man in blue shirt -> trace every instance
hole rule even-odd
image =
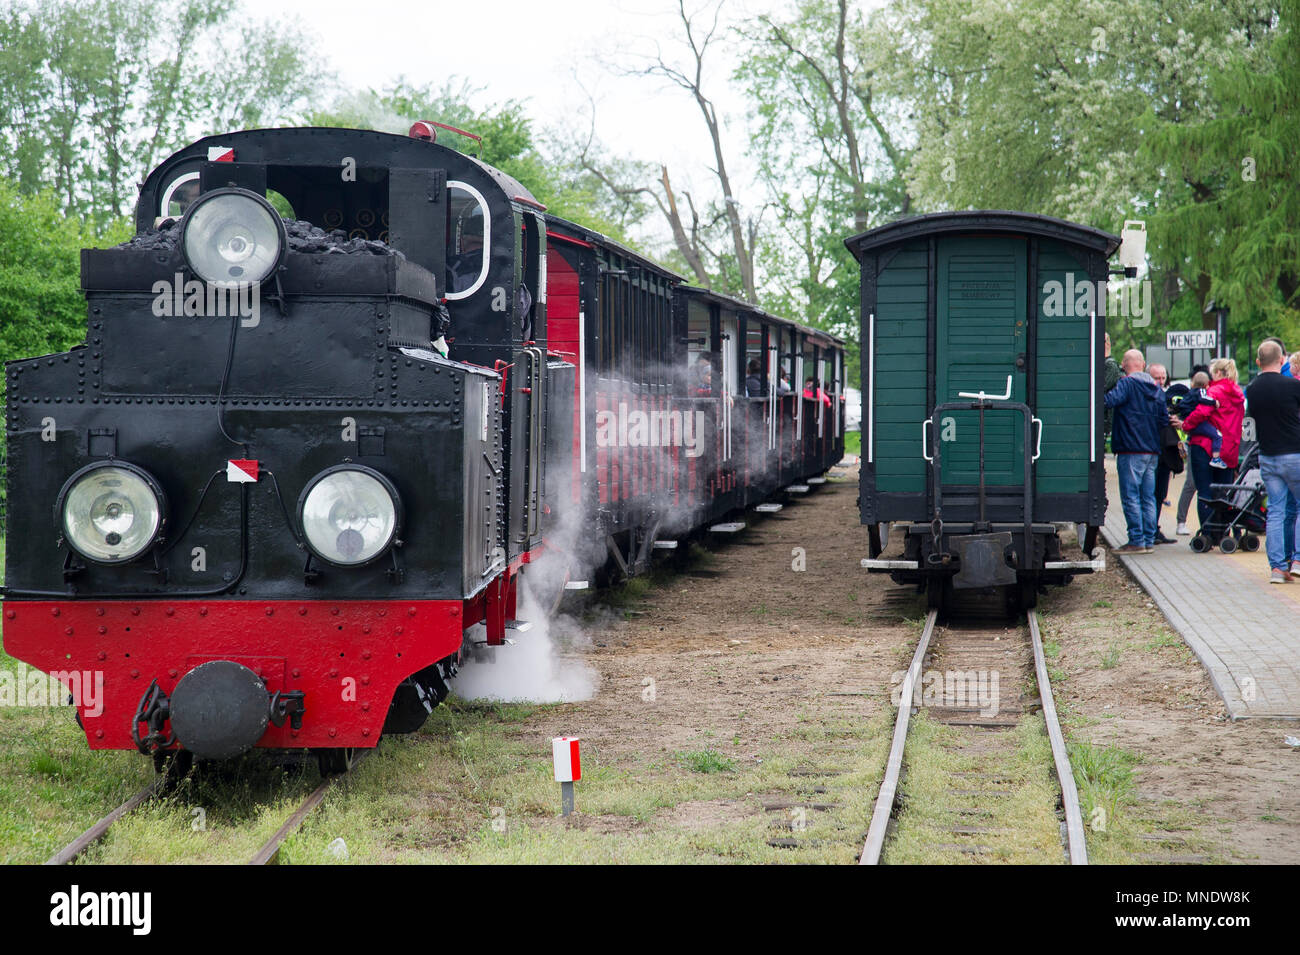
[[[1114,409],[1111,446],[1116,455],[1120,494],[1128,532],[1128,543],[1116,550],[1117,554],[1146,554],[1152,552],[1157,529],[1156,474],[1162,427],[1170,421],[1160,387],[1145,369],[1145,360],[1140,350],[1132,349],[1124,354],[1121,367],[1125,375],[1104,397],[1105,407]]]
[[[1287,553],[1288,572],[1293,574],[1300,571],[1300,499],[1287,489],[1284,493],[1285,542]],[[1261,344],[1270,342],[1276,343],[1283,356],[1280,372],[1283,377],[1294,378],[1295,369],[1287,358],[1287,349],[1279,337],[1268,337]]]

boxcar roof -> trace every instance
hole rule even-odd
[[[848,238],[844,243],[859,261],[867,252],[913,238],[935,234],[977,232],[1042,236],[1058,239],[1111,255],[1121,242],[1119,236],[1091,227],[1048,216],[1004,210],[965,210],[933,213],[902,219]]]

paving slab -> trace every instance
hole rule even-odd
[[[1217,548],[1203,555],[1191,551],[1186,535],[1170,545],[1157,545],[1150,555],[1116,555],[1144,589],[1207,670],[1232,719],[1253,718],[1300,719],[1300,582],[1272,586],[1265,552],[1222,554]],[[1106,457],[1108,508],[1102,535],[1113,549],[1127,542],[1126,524],[1120,505],[1114,458]],[[1186,475],[1174,476],[1167,496],[1174,506],[1162,509],[1161,529],[1167,537],[1175,538],[1177,501]],[[1187,522],[1194,533],[1198,523],[1194,501]]]

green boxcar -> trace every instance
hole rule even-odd
[[[1033,606],[1039,587],[1097,567],[1088,558],[1070,559],[1062,553],[1057,524],[1086,524],[1084,550],[1090,555],[1106,508],[1103,467],[1102,382],[1105,288],[1118,236],[1058,219],[1022,213],[967,211],[911,217],[852,237],[845,242],[861,264],[863,436],[860,508],[870,539],[869,569],[891,573],[896,581],[926,586],[933,604],[943,606],[957,590],[1008,593],[1019,607]],[[882,559],[881,524],[906,524],[904,553]]]

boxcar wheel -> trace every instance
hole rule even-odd
[[[1017,583],[1019,611],[1024,612],[1030,611],[1036,607],[1038,594],[1037,580],[1030,580]]]

